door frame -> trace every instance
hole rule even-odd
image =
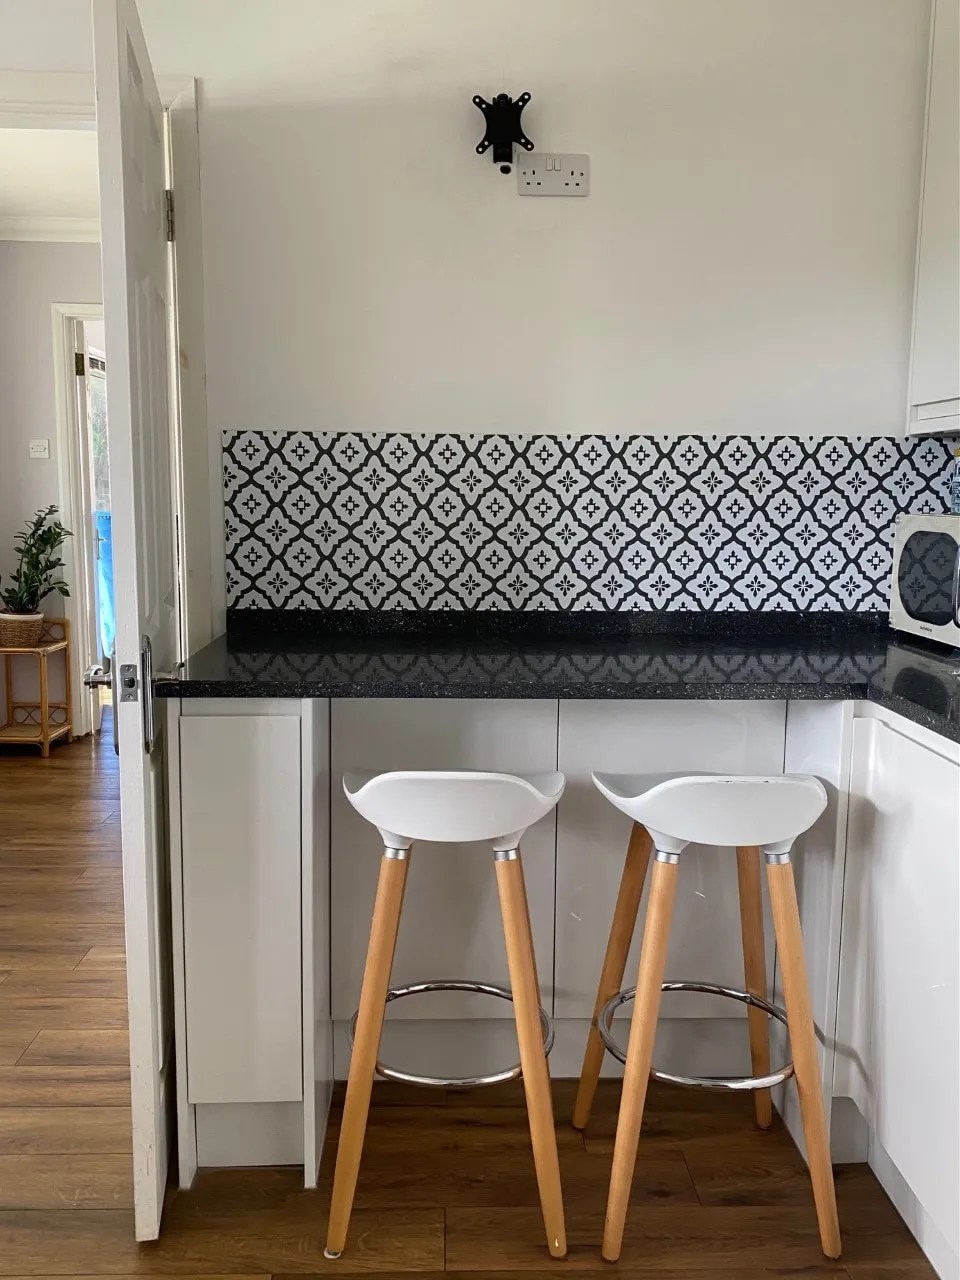
[[[168,184],[175,186],[176,224],[172,269],[171,362],[171,411],[178,547],[181,572],[180,630],[185,657],[213,639],[215,622],[222,624],[221,590],[214,587],[213,550],[222,543],[222,509],[215,498],[219,491],[219,446],[208,433],[206,394],[205,328],[202,276],[202,236],[199,173],[199,106],[197,81],[189,76],[157,76],[157,83],[167,123]],[[96,99],[93,73],[0,70],[0,127],[96,130]],[[82,685],[75,683],[77,705]],[[61,475],[61,500],[66,497]],[[60,344],[54,341],[55,358]]]
[[[54,374],[57,458],[59,489],[59,507],[63,523],[74,532],[64,549],[66,576],[72,587],[71,596],[64,598],[64,616],[70,623],[71,646],[70,659],[74,705],[71,709],[75,736],[88,735],[95,727],[93,703],[97,691],[88,691],[83,684],[83,671],[95,661],[95,606],[91,617],[90,603],[95,601],[95,559],[91,521],[84,518],[90,505],[85,462],[86,439],[78,408],[74,355],[76,350],[75,322],[103,319],[103,303],[53,303],[51,308]]]

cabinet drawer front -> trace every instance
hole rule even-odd
[[[188,1097],[190,1103],[292,1101],[302,1098],[300,898],[301,892],[300,772],[300,720],[293,716],[208,716],[180,720],[182,837]]]

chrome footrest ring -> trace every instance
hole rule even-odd
[[[790,1078],[794,1073],[793,1062],[766,1075],[757,1077],[701,1077],[678,1075],[651,1068],[650,1077],[660,1082],[692,1088],[703,1088],[724,1091],[751,1091],[773,1087]],[[688,981],[663,982],[661,990],[665,992],[690,991],[728,998],[759,1009],[787,1026],[786,1011],[762,998],[741,990],[708,983]],[[613,1015],[619,1007],[635,999],[636,991],[634,986],[618,993],[601,1008],[596,1020],[597,1030],[606,1049],[621,1063],[626,1064],[627,1054],[612,1036]]]
[[[428,1088],[467,1089],[508,1082],[520,1078],[522,1071],[521,1064],[493,1073],[460,1078],[427,1076],[391,1067],[378,1059],[375,1069],[377,1074],[387,1080]],[[409,996],[428,993],[455,991],[486,995],[513,1002],[513,995],[510,989],[490,984],[468,980],[432,980],[391,988],[386,995],[387,1003]],[[552,1021],[543,1008],[539,1006],[539,1015],[543,1036],[544,1054],[549,1055],[554,1043],[554,1027]],[[359,1009],[351,1019],[348,1031],[348,1040],[352,1050]]]

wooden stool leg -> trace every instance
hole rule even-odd
[[[745,985],[747,991],[763,999],[768,999],[766,973],[760,863],[760,851],[756,846],[737,848],[737,863]],[[770,1069],[769,1020],[762,1010],[748,1006],[748,1028],[752,1071],[755,1076],[769,1075]],[[772,1122],[772,1106],[770,1089],[754,1091],[756,1122],[761,1129],[768,1129]]]
[[[653,867],[643,940],[615,1143],[601,1254],[606,1261],[616,1262],[620,1255],[653,1052],[677,881],[678,865],[676,861],[663,861],[658,855]]]
[[[604,1005],[621,990],[627,958],[635,928],[652,846],[650,836],[643,826],[634,822],[631,832],[605,954],[572,1117],[573,1127],[584,1130],[588,1124],[605,1051],[597,1029],[597,1018]]]
[[[382,860],[364,973],[356,1029],[340,1130],[325,1253],[326,1257],[338,1257],[345,1246],[360,1164],[383,1021],[409,861],[409,853],[389,849]]]
[[[522,1070],[535,1167],[549,1252],[554,1258],[566,1257],[567,1248],[558,1156],[548,1069],[539,1014],[540,996],[536,975],[536,964],[519,850],[496,854],[496,871]]]
[[[823,1253],[830,1258],[839,1258],[841,1251],[841,1241],[814,1023],[812,1013],[793,869],[788,861],[767,863],[767,873],[793,1060]]]

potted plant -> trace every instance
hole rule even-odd
[[[35,513],[15,539],[16,567],[12,575],[11,585],[0,591],[0,647],[31,647],[39,643],[45,619],[40,608],[42,600],[53,591],[65,597],[69,595],[68,587],[58,573],[64,563],[58,554],[66,538],[73,535],[57,520],[58,508],[52,505]]]

